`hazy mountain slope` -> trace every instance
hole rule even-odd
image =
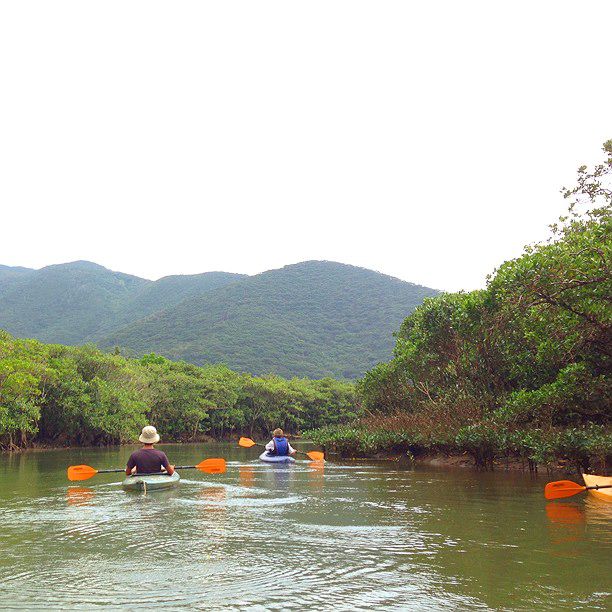
[[[16,266],[18,267],[13,267],[4,265],[0,265],[0,290],[4,282],[11,282],[29,273],[34,272],[34,270],[32,269]]]
[[[65,264],[54,265],[16,275],[3,283],[0,292],[0,327],[18,336],[38,338],[43,341],[71,344],[80,343],[99,329],[107,325],[115,318],[123,300],[138,286],[152,282],[129,275],[112,271],[91,262],[78,261]]]
[[[219,272],[180,276],[168,276],[155,282],[110,270],[91,262],[79,261],[70,263],[50,266],[37,270],[0,266],[0,327],[16,335],[24,337],[34,337],[44,341],[70,344],[94,341],[118,328],[147,316],[153,312],[173,306],[188,297],[192,297],[242,278],[242,275]]]
[[[393,344],[392,333],[411,310],[434,291],[368,270],[331,262],[314,261],[288,266],[251,277],[220,272],[166,277],[155,282],[109,270],[94,263],[79,261],[35,270],[0,265],[0,327],[20,337],[34,337],[47,342],[74,344],[95,341],[105,348],[117,345],[142,353],[154,351],[196,363],[224,362],[234,368],[256,373],[276,372],[283,375],[356,377],[378,361],[389,359]]]
[[[147,316],[152,313],[169,308],[188,298],[197,296],[230,283],[246,278],[246,275],[221,272],[207,272],[202,274],[188,275],[178,275],[168,276],[140,287],[126,299],[122,309],[121,316],[124,321],[133,321]]]
[[[176,306],[150,316],[102,339],[101,345],[127,347],[139,353],[151,351],[197,363],[221,361],[236,369],[257,373],[275,372],[287,376],[294,375],[320,377],[327,375],[353,377],[360,375],[375,363],[390,358],[393,342],[392,334],[407,315],[426,297],[436,295],[436,291],[364,269],[332,262],[310,261],[259,274],[184,301]]]

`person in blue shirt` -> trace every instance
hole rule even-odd
[[[265,447],[268,454],[276,456],[284,456],[296,454],[296,450],[292,448],[284,434],[283,429],[278,428],[273,431],[273,439],[267,443]]]

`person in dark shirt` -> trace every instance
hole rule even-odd
[[[142,474],[159,472],[166,470],[170,476],[174,473],[174,466],[170,465],[167,457],[164,452],[152,448],[155,443],[159,442],[160,438],[155,427],[151,426],[144,426],[138,440],[143,443],[143,448],[132,453],[127,461],[126,474],[129,475],[136,473]]]

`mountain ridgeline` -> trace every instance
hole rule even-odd
[[[54,265],[37,270],[4,267],[0,268],[0,327],[17,336],[35,338],[45,342],[68,344],[79,344],[89,342],[98,342],[107,334],[121,326],[129,324],[158,310],[174,306],[189,296],[198,295],[245,276],[236,274],[213,272],[188,276],[168,276],[156,282],[109,270],[97,264],[83,261]]]
[[[309,261],[251,276],[218,272],[168,277],[152,281],[109,270],[94,263],[81,261],[45,267],[39,270],[0,266],[0,328],[20,337],[31,337],[46,342],[69,344],[92,342],[107,350],[117,346],[126,354],[137,355],[154,352],[176,360],[181,359],[195,364],[224,363],[233,369],[259,375],[273,373],[283,376],[355,378],[391,355],[394,330],[424,299],[439,294],[436,290],[408,283],[370,270],[327,261]]]

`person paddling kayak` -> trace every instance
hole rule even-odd
[[[283,429],[278,428],[273,431],[273,439],[265,445],[266,450],[268,455],[275,456],[287,456],[296,454],[296,450],[292,448],[284,434]]]
[[[151,426],[144,426],[138,440],[143,443],[143,447],[139,450],[132,453],[127,461],[126,474],[130,475],[134,473],[143,474],[148,474],[160,472],[165,470],[171,476],[174,472],[174,466],[170,464],[165,453],[153,448],[154,443],[159,442],[160,438],[155,427]]]

